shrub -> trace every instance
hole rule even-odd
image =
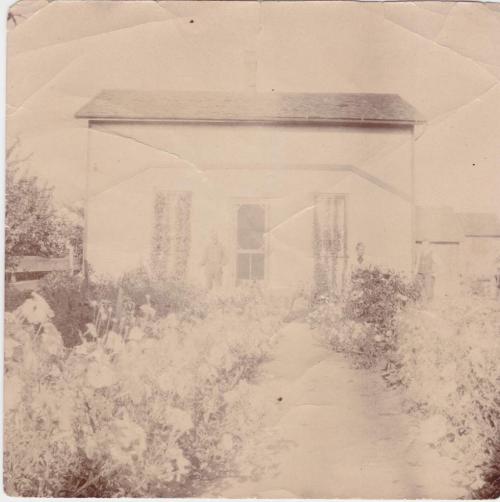
[[[473,499],[487,499],[498,500],[500,497],[500,438],[497,438],[493,446],[493,453],[483,467],[482,479],[484,482],[480,488],[472,491],[471,495]]]
[[[309,317],[312,326],[318,328],[329,346],[338,351],[350,354],[358,365],[369,367],[379,362],[382,356],[388,357],[396,344],[395,320],[398,313],[408,305],[419,299],[419,289],[417,283],[407,281],[403,276],[391,271],[382,271],[376,267],[358,269],[353,273],[349,287],[344,295],[335,299],[324,297],[314,308]]]
[[[352,321],[369,324],[377,335],[384,337],[389,344],[393,343],[394,326],[396,314],[409,303],[416,301],[420,295],[419,287],[415,281],[408,281],[401,275],[392,271],[383,271],[375,267],[357,269],[353,274],[351,280],[351,286],[347,294],[345,305],[345,316]]]
[[[145,268],[139,268],[123,275],[117,284],[122,288],[124,295],[131,300],[138,306],[144,304],[148,297],[152,306],[156,311],[159,316],[165,316],[174,312],[182,313],[183,317],[203,317],[206,313],[206,309],[205,300],[201,291],[183,281],[173,278],[159,278],[152,276]]]
[[[23,157],[19,155],[19,141],[17,140],[6,150],[5,209],[5,249],[6,267],[9,268],[16,265],[17,258],[21,256],[44,256],[61,257],[66,255],[68,241],[72,245],[77,257],[81,256],[83,237],[83,213],[81,209],[71,209],[63,211],[56,206],[53,192],[54,188],[47,185],[29,172],[27,165],[30,155]]]
[[[30,297],[32,291],[28,291],[19,289],[12,284],[6,283],[5,286],[5,312],[11,312],[20,306],[24,301]]]
[[[88,295],[84,292],[84,281],[82,275],[74,275],[67,272],[54,272],[46,275],[40,282],[39,291],[54,312],[53,322],[58,331],[62,334],[64,345],[68,347],[72,347],[81,343],[81,335],[85,330],[88,323],[92,322],[94,313],[90,303],[89,298],[100,300],[108,298],[116,299],[116,287],[109,281],[94,279],[90,281]]]
[[[72,347],[81,343],[81,334],[85,332],[87,324],[96,321],[96,313],[98,309],[105,308],[110,318],[122,316],[121,310],[126,306],[134,317],[139,315],[141,306],[149,304],[160,317],[176,312],[184,319],[205,317],[207,310],[207,303],[202,293],[191,286],[176,280],[158,280],[151,278],[145,270],[139,269],[123,275],[121,279],[114,281],[93,275],[90,278],[87,290],[85,290],[83,277],[65,272],[55,272],[48,274],[39,282],[39,292],[46,300],[54,312],[53,323],[62,335],[65,346]],[[8,302],[15,308],[26,298],[26,294],[10,294]]]
[[[174,314],[156,321],[149,315],[137,319],[137,324],[124,335],[110,329],[98,331],[95,325],[88,326],[86,341],[75,348],[64,348],[59,334],[52,324],[54,313],[44,299],[35,294],[14,313],[6,315],[6,358],[4,472],[6,492],[14,496],[65,497],[152,497],[197,496],[213,480],[242,473],[239,469],[240,464],[251,465],[245,445],[253,444],[267,406],[248,379],[266,356],[277,321],[269,318],[267,323],[257,317],[262,310],[257,305],[242,312],[232,308],[214,309],[203,320],[192,318],[187,323]]]
[[[498,342],[500,319],[500,307],[497,302],[468,297],[434,302],[432,311],[413,308],[401,313],[397,321],[398,347],[393,356],[395,362],[388,376],[391,380],[404,386],[407,396],[414,404],[413,409],[418,410],[425,420],[441,421],[442,427],[433,429],[432,436],[429,441],[447,455],[456,458],[461,464],[461,481],[470,491],[479,490],[487,480],[492,487],[492,470],[496,469],[496,476],[500,475],[495,461],[500,430],[500,403],[498,392],[500,349]]]

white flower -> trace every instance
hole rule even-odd
[[[44,350],[50,354],[55,355],[59,355],[63,353],[64,347],[61,335],[54,326],[49,324],[45,326],[42,334],[41,335],[41,345]]]
[[[107,335],[106,343],[106,347],[114,352],[118,353],[122,350],[124,346],[124,342],[123,337],[119,334],[113,331],[109,331]]]
[[[146,449],[146,433],[143,428],[131,420],[125,411],[123,418],[114,420],[111,426],[111,442],[109,450],[112,457],[120,463],[125,464],[131,464],[134,460],[142,455]]]
[[[144,317],[145,317],[149,319],[155,318],[154,317],[156,313],[155,309],[148,304],[145,304],[140,307],[140,310]]]
[[[43,297],[33,291],[30,297],[22,305],[15,310],[15,316],[32,324],[44,324],[54,317],[53,311]]]
[[[190,462],[186,459],[181,449],[179,448],[170,448],[169,451],[169,455],[172,455],[175,462],[176,468],[174,478],[177,481],[179,481],[181,477],[187,474],[190,466]]]
[[[97,331],[95,325],[92,323],[86,323],[86,330],[84,334],[92,336],[93,338],[97,338]]]
[[[107,320],[108,316],[108,314],[106,310],[102,305],[99,310],[99,314],[100,318],[104,321]]]

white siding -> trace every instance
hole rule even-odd
[[[91,191],[89,219],[89,261],[97,271],[116,275],[149,260],[152,232],[153,196],[155,190],[189,191],[193,194],[192,217],[192,241],[188,275],[195,281],[200,275],[200,262],[210,231],[215,228],[227,247],[230,260],[226,268],[225,280],[228,286],[234,282],[234,205],[236,200],[246,198],[265,201],[269,208],[268,248],[269,252],[269,281],[273,287],[286,287],[299,281],[311,281],[313,266],[312,233],[314,195],[318,192],[347,194],[348,251],[352,256],[356,242],[364,241],[368,255],[376,262],[395,269],[409,270],[411,258],[411,205],[400,196],[370,181],[348,171],[330,171],[325,166],[354,165],[392,185],[402,192],[410,193],[411,136],[408,130],[327,127],[315,128],[298,127],[139,125],[116,124],[92,128],[90,145]]]

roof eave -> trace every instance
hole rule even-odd
[[[160,118],[136,117],[99,116],[82,113],[78,113],[74,116],[78,119],[84,119],[93,122],[107,122],[162,123],[193,124],[243,124],[280,125],[286,124],[303,125],[335,125],[341,124],[395,126],[408,127],[412,127],[416,125],[425,123],[425,120],[403,120],[369,119],[335,118],[309,118],[305,117],[287,118],[272,118],[238,119],[185,118],[174,118],[164,117]]]

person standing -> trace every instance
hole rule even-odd
[[[351,260],[350,269],[350,274],[351,276],[358,271],[362,269],[366,269],[374,266],[374,261],[372,257],[366,255],[366,247],[364,243],[360,241],[356,244],[355,249],[355,257]]]
[[[220,288],[222,284],[224,267],[227,261],[225,252],[223,247],[219,240],[216,232],[213,232],[204,254],[201,264],[205,270],[206,286],[209,291],[215,288]]]
[[[428,241],[422,241],[422,245],[417,267],[417,276],[422,287],[423,297],[425,301],[432,301],[434,297],[435,276],[434,271],[435,262],[433,252]]]

